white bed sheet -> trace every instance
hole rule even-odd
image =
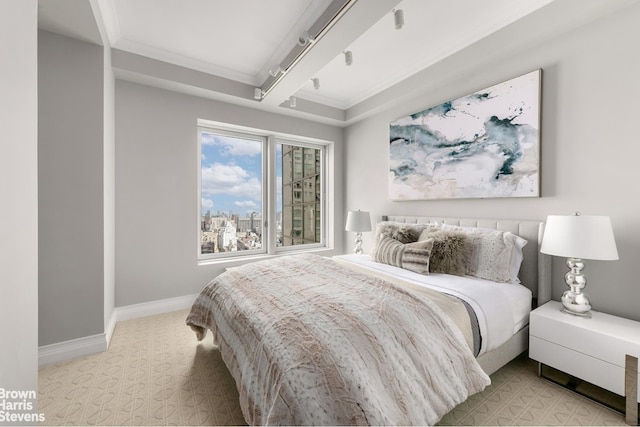
[[[339,262],[351,263],[384,274],[401,278],[415,284],[456,296],[470,304],[477,316],[482,339],[481,354],[496,348],[504,343],[522,328],[528,324],[532,300],[532,292],[523,285],[508,283],[499,283],[468,276],[457,276],[437,273],[425,275],[385,264],[375,262],[369,255],[346,255],[334,256],[333,259]]]

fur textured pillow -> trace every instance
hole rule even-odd
[[[428,274],[429,270],[430,256],[433,248],[434,240],[430,239],[404,244],[390,237],[382,236],[372,255],[373,259],[377,262],[391,265],[402,268],[422,274]]]
[[[382,238],[387,237],[394,239],[404,244],[409,243],[416,242],[418,239],[422,230],[427,225],[417,224],[409,224],[390,221],[382,221],[377,224],[374,245],[371,252],[372,257],[373,257]]]
[[[467,274],[498,282],[521,283],[518,277],[523,258],[523,247],[527,244],[527,240],[510,232],[478,227],[467,227],[444,224],[442,229],[463,231],[468,235],[471,252],[470,260],[467,270]],[[509,272],[509,278],[505,272],[507,268]]]
[[[398,223],[389,221],[379,222],[376,229],[376,235],[380,237],[384,236],[392,238],[402,243],[409,243],[417,241],[423,228],[416,224]]]
[[[433,239],[434,243],[432,253],[430,259],[430,273],[442,273],[463,276],[467,273],[467,266],[469,262],[471,253],[467,236],[463,232],[454,230],[446,230],[434,228],[425,228],[420,235],[419,241]]]

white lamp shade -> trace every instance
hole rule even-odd
[[[371,231],[370,213],[365,211],[350,211],[348,212],[345,230],[353,232],[366,232]]]
[[[541,246],[540,252],[551,255],[575,258],[599,260],[615,260],[619,259],[610,218],[606,216],[566,215],[549,215],[546,222],[544,234]]]

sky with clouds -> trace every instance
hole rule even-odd
[[[203,132],[201,139],[201,211],[203,215],[209,210],[213,216],[219,211],[227,213],[233,213],[244,216],[254,212],[260,213],[262,208],[262,158],[263,148],[261,140],[253,140],[219,135]],[[281,177],[280,156],[276,155],[278,176]],[[278,185],[282,180],[278,179]]]

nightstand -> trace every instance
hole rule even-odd
[[[638,411],[640,375],[638,371],[638,358],[640,358],[640,322],[593,311],[590,319],[561,312],[562,303],[551,301],[531,312],[530,317],[530,329],[529,358],[540,362],[540,373],[543,364],[622,396],[626,396],[626,405],[627,423],[638,425]]]

